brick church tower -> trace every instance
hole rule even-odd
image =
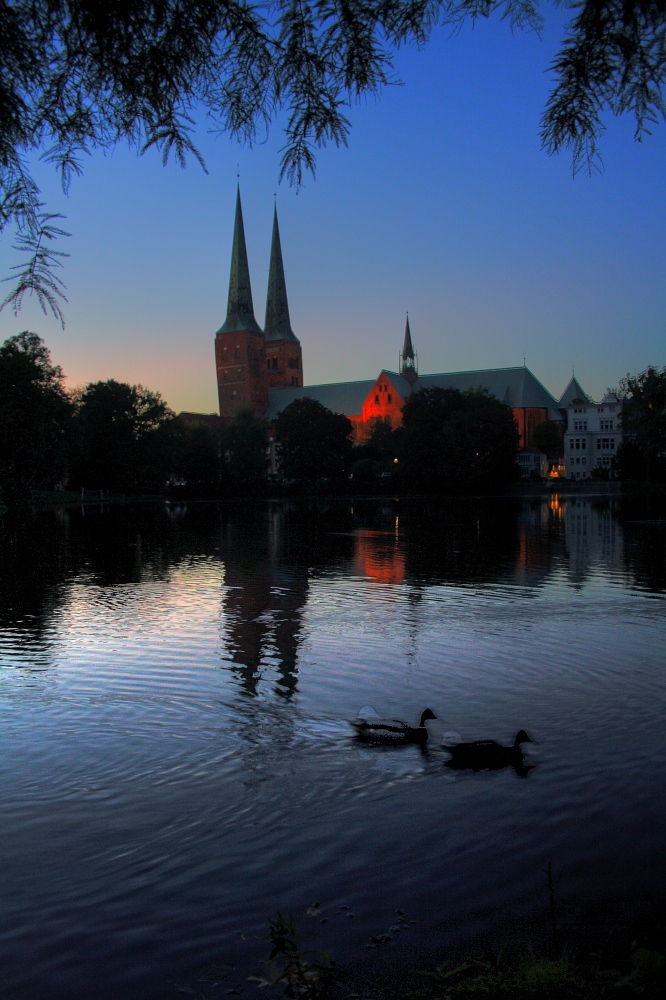
[[[257,324],[254,314],[239,188],[237,194],[227,313],[226,320],[215,336],[215,351],[220,417],[230,419],[242,409],[252,408],[257,416],[261,416],[268,404],[268,389],[303,385],[301,344],[291,330],[276,210],[274,217],[266,312],[265,334]]]

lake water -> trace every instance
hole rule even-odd
[[[545,867],[552,860],[560,899],[619,900],[664,890],[666,809],[666,529],[660,510],[612,497],[551,497],[436,503],[400,501],[88,508],[0,521],[0,739],[0,992],[13,998],[153,998],[171,996],[213,962],[235,967],[215,995],[254,994],[246,978],[266,955],[266,921],[278,911],[295,915],[306,945],[330,949],[345,962],[372,955],[363,946],[394,924],[397,907],[416,922],[385,946],[385,954],[418,939],[442,942],[461,928],[483,929],[500,914],[536,912],[546,901]],[[525,747],[530,773],[451,771],[441,743],[445,731],[509,742],[522,727],[535,741]],[[380,748],[357,744],[348,721],[366,704],[415,724],[425,706],[436,712],[428,747]]]

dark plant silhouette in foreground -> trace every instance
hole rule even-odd
[[[268,962],[276,964],[278,975],[273,979],[273,983],[284,983],[286,987],[285,992],[287,996],[307,1000],[324,1000],[330,996],[337,979],[337,968],[328,953],[324,952],[307,960],[308,952],[300,950],[297,937],[296,925],[293,917],[285,918],[279,911],[275,918],[269,921],[269,937],[272,947]],[[265,980],[259,985],[268,985],[271,980]]]

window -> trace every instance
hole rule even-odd
[[[291,384],[292,386],[296,386],[298,384],[298,380],[296,376],[291,376]]]
[[[597,450],[601,450],[601,439],[599,438],[598,437],[596,442]]]
[[[270,359],[267,359],[267,369],[271,370],[270,369],[271,365]]]
[[[587,420],[574,420],[574,431],[585,432],[587,431]]]
[[[574,448],[575,443],[573,438],[571,438],[570,441],[570,449],[573,450]]]
[[[240,356],[240,345],[236,345],[235,350],[235,356],[238,357]]]
[[[375,397],[375,404],[379,404],[379,395],[376,394]]]
[[[272,358],[272,368],[277,370],[278,366],[278,356],[277,358],[276,356]]]
[[[586,457],[583,457],[581,460],[581,464],[584,465],[586,465]]]
[[[223,350],[223,356],[226,358],[228,350],[227,347],[224,347]]]
[[[598,414],[599,413],[603,413],[604,411],[604,410],[603,406],[599,407],[597,409]]]
[[[601,419],[600,422],[600,431],[613,431],[613,419]]]
[[[389,404],[390,403],[392,402],[392,395],[389,392],[387,399]]]
[[[613,450],[615,449],[615,440],[616,439],[612,438],[610,440],[610,449]]]

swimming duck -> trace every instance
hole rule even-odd
[[[350,723],[356,730],[357,736],[361,741],[394,745],[413,743],[424,745],[428,739],[428,732],[425,723],[429,720],[438,718],[430,709],[425,709],[421,716],[419,727],[413,727],[400,720],[390,720],[382,719],[371,707],[367,706],[359,711],[358,718]]]
[[[524,730],[520,730],[516,735],[513,745],[507,747],[493,740],[482,740],[443,746],[452,755],[447,765],[456,769],[491,770],[500,769],[506,766],[513,766],[518,773],[525,773],[532,768],[525,766],[521,744],[532,741]]]

